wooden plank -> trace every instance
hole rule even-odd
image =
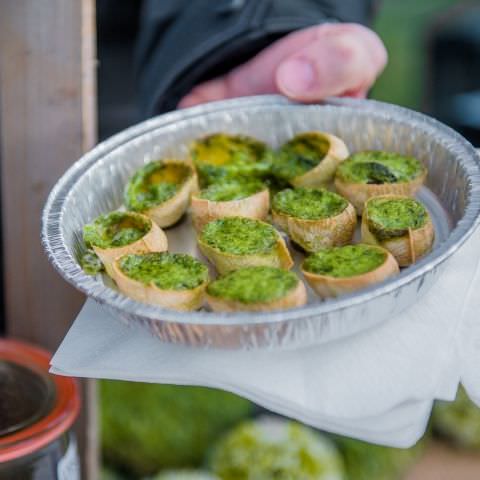
[[[0,135],[1,187],[6,328],[8,334],[40,344],[52,350],[58,346],[79,309],[83,300],[82,296],[63,281],[50,266],[42,250],[39,240],[41,212],[49,191],[61,174],[87,149],[94,145],[96,138],[95,23],[95,0],[2,0],[0,19]],[[95,386],[93,382],[83,382],[84,406],[78,432],[79,441],[87,467],[81,478],[96,478],[95,470],[97,453],[95,415]]]

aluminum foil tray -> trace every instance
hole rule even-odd
[[[113,315],[131,325],[141,324],[163,341],[196,346],[238,349],[265,348],[293,348],[326,342],[370,328],[392,317],[422,297],[440,275],[445,263],[471,234],[479,223],[480,201],[480,163],[472,146],[456,132],[432,119],[404,108],[367,100],[331,99],[319,105],[298,105],[278,96],[260,96],[212,103],[156,117],[124,131],[99,145],[76,162],[59,180],[50,194],[43,213],[42,241],[50,261],[66,280],[109,310]],[[429,173],[426,185],[418,194],[432,215],[436,229],[436,244],[429,255],[386,282],[338,299],[322,301],[310,291],[308,305],[290,310],[258,314],[246,313],[222,314],[205,311],[182,313],[136,302],[119,293],[103,276],[91,277],[83,273],[76,259],[82,249],[82,227],[98,215],[121,207],[124,186],[133,172],[145,163],[163,156],[186,158],[189,144],[194,138],[219,131],[252,135],[275,147],[299,132],[313,129],[328,131],[344,139],[351,151],[366,149],[386,149],[416,156],[428,166]],[[187,252],[200,257],[188,214],[180,223],[166,232],[171,250]],[[300,252],[293,252],[298,259]]]

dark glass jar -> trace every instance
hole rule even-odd
[[[50,356],[46,351],[19,341],[9,340],[0,340],[0,480],[80,480],[79,462],[74,434],[70,429],[78,414],[80,406],[78,387],[76,381],[72,378],[52,375],[48,373]]]

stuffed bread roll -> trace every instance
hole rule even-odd
[[[231,181],[214,184],[196,194],[192,195],[191,208],[194,226],[197,230],[201,230],[204,225],[215,219],[232,216],[238,216],[252,218],[262,220],[266,218],[269,212],[270,198],[268,189],[262,182],[255,180],[249,181]]]
[[[315,292],[322,298],[334,297],[361,289],[382,281],[398,273],[399,269],[397,262],[390,252],[382,247],[362,244],[333,247],[320,250],[306,258],[302,266],[302,272],[305,278]]]
[[[335,186],[338,192],[352,203],[361,215],[365,201],[375,196],[390,194],[413,196],[423,184],[427,175],[427,170],[416,157],[402,155],[394,152],[376,151],[366,151],[353,154],[338,167],[335,178]]]
[[[275,195],[272,204],[272,214],[274,223],[286,232],[293,241],[310,253],[326,247],[343,245],[351,242],[357,221],[356,212],[352,205],[342,197],[324,189],[296,188],[283,190]]]
[[[296,187],[319,187],[324,186],[332,180],[338,166],[349,154],[348,149],[341,139],[328,133],[314,131],[299,134],[283,145],[279,151],[274,157],[272,172],[279,179],[285,181]]]
[[[142,213],[153,219],[159,227],[168,227],[174,224],[182,217],[189,205],[191,193],[197,190],[197,177],[192,166],[185,162],[165,159],[152,162],[147,164],[136,172],[128,183],[125,190],[125,204],[128,209]]]
[[[148,217],[139,213],[115,211],[98,217],[91,223],[84,226],[83,231],[83,239],[88,248],[92,248],[103,264],[108,275],[114,277],[112,265],[116,258],[129,253],[140,253],[152,251],[165,251],[168,247],[167,238],[162,230]]]
[[[205,288],[208,282],[208,268],[195,258],[185,254],[158,252],[140,254],[130,254],[120,257],[114,262],[113,267],[117,284],[121,292],[137,301],[181,311],[197,310],[203,305]]]
[[[416,200],[406,196],[386,195],[369,199],[365,204],[362,220],[362,242],[370,244],[380,245],[390,251],[400,266],[407,266],[413,264],[418,259],[428,253],[432,248],[435,234],[433,224],[426,208]]]
[[[231,271],[248,266],[269,266],[290,269],[293,265],[293,261],[282,237],[270,224],[254,219],[239,217],[229,217],[215,220],[205,225],[198,237],[198,243],[201,251],[215,266],[219,273],[223,275]]]
[[[280,268],[264,266],[255,266],[238,269],[210,283],[207,288],[207,301],[212,310],[220,312],[249,311],[267,311],[292,308],[306,304],[306,290],[302,281],[293,273]]]
[[[211,184],[224,181],[228,179],[262,177],[269,173],[271,165],[271,153],[264,143],[245,135],[234,135],[222,133],[215,133],[199,139],[192,144],[190,150],[190,156],[199,175],[201,186],[205,187]]]

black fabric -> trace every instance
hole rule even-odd
[[[375,1],[369,0],[146,0],[142,8],[137,55],[137,75],[142,112],[146,118],[175,108],[181,98],[200,82],[225,73],[235,66],[247,60],[278,38],[295,30],[326,22],[354,22],[366,24],[370,21]]]

